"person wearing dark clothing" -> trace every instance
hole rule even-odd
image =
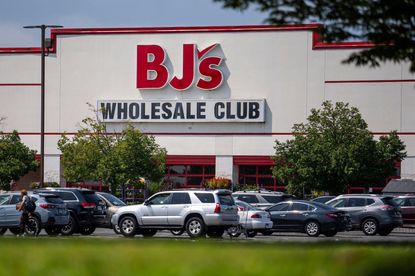
[[[20,221],[20,235],[23,235],[25,232],[26,225],[28,225],[29,218],[29,214],[30,214],[26,209],[25,207],[27,202],[29,199],[27,192],[24,188],[22,191],[21,189],[21,201],[19,206],[17,210],[22,213]]]

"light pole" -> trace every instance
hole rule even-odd
[[[31,26],[25,26],[22,28],[33,29],[41,29],[41,130],[40,137],[41,135],[40,152],[41,157],[40,164],[40,169],[41,173],[40,182],[41,187],[45,186],[44,185],[44,147],[45,125],[45,33],[47,28],[59,28],[64,27],[59,25],[35,25]]]

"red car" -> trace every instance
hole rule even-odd
[[[407,195],[403,196],[399,196],[393,199],[398,204],[401,209],[402,216],[404,225],[405,224],[410,224],[414,225],[415,223],[415,195]]]

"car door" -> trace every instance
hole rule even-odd
[[[404,224],[415,224],[415,198],[405,198],[403,203],[404,204],[400,206],[402,214]]]
[[[359,225],[362,217],[364,216],[367,211],[368,210],[364,207],[367,205],[366,200],[366,198],[362,197],[353,197],[349,198],[345,209],[348,213],[350,216],[353,225]],[[372,203],[375,201],[371,200],[373,201]]]
[[[18,226],[20,223],[21,212],[17,211],[16,208],[16,204],[21,201],[21,196],[16,194],[11,196],[11,200],[6,205],[2,205],[4,206],[4,214],[5,224],[11,226]]]
[[[6,217],[6,206],[9,204],[11,196],[9,195],[0,195],[0,226],[7,226]]]
[[[286,225],[287,230],[297,231],[301,231],[305,222],[308,219],[310,211],[309,213],[308,209],[309,209],[307,204],[300,203],[298,202],[294,202],[291,206],[285,217]]]
[[[286,217],[291,204],[290,202],[284,202],[276,205],[268,209],[268,211],[270,214],[271,219],[273,223],[273,229],[279,231],[283,231],[287,229],[287,224]]]
[[[143,213],[142,219],[143,225],[148,226],[153,225],[160,226],[164,226],[168,225],[168,221],[167,217],[168,211],[168,206],[170,198],[171,193],[159,193],[154,196],[145,202],[142,209]]]
[[[188,209],[189,209],[191,202],[189,194],[186,192],[176,192],[178,193],[173,193],[171,194],[171,198],[169,204],[167,204],[167,218],[169,226],[182,226],[184,223],[184,219]]]

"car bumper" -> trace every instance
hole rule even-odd
[[[241,223],[242,227],[249,230],[264,230],[271,229],[273,225],[272,221],[254,221],[256,220],[249,222],[245,224],[243,223]]]
[[[204,219],[207,226],[237,226],[239,223],[239,217],[237,214],[233,215],[228,215],[224,216],[219,214],[208,214],[210,215],[206,215]]]
[[[402,217],[395,217],[387,220],[383,220],[379,223],[381,228],[386,228],[393,227],[391,228],[401,227],[403,226],[403,222]]]

